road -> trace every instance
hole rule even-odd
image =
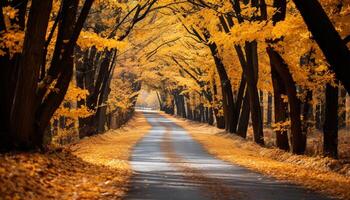
[[[173,122],[157,113],[151,112],[145,112],[148,121],[152,126],[150,133],[139,142],[135,147],[132,154],[131,163],[134,174],[130,184],[130,190],[126,198],[129,200],[151,200],[149,199],[180,200],[186,199],[193,200],[222,199],[232,199],[239,200],[243,199],[262,200],[323,200],[330,199],[317,193],[309,191],[301,187],[271,178],[242,167],[225,162],[209,154],[203,149],[199,143],[192,139],[184,129]]]

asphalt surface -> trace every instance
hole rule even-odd
[[[131,163],[134,174],[130,184],[130,190],[126,198],[130,200],[148,200],[152,199],[179,200],[187,199],[192,200],[221,199],[229,199],[284,200],[323,200],[330,199],[322,195],[305,189],[301,187],[271,178],[242,167],[228,163],[214,157],[206,152],[199,143],[192,139],[184,129],[168,119],[154,112],[145,112],[148,121],[152,126],[150,133],[139,142],[135,147],[132,154]]]

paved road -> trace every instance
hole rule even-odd
[[[319,194],[308,191],[298,186],[276,180],[251,171],[245,168],[222,161],[210,155],[178,125],[156,113],[149,112],[145,112],[148,122],[153,126],[149,134],[137,144],[133,151],[131,162],[134,173],[131,183],[131,187],[126,199],[133,200],[147,200],[152,199],[163,200],[181,200],[185,199],[194,200],[219,199],[230,199],[283,200],[323,200],[328,199]]]

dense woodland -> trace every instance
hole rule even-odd
[[[79,139],[119,127],[131,117],[141,89],[155,92],[161,110],[167,113],[216,126],[229,132],[254,141],[262,146],[270,144],[280,149],[303,155],[307,149],[308,139],[320,134],[323,155],[338,158],[338,142],[349,138],[346,134],[340,139],[338,132],[347,128],[348,118],[347,94],[350,90],[350,9],[350,1],[345,0],[160,0],[127,1],[123,0],[6,0],[0,2],[0,19],[1,117],[2,121],[0,140],[1,149],[5,151],[16,149],[22,150],[45,149],[50,146],[70,143]]]

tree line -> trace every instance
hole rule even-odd
[[[61,117],[55,118],[60,107],[68,108],[87,108],[89,115],[80,118],[79,110],[75,113],[79,119],[78,126],[79,137],[83,137],[103,132],[107,129],[119,127],[131,117],[137,96],[134,92],[140,91],[140,84],[133,73],[126,70],[114,74],[118,52],[122,48],[120,43],[125,39],[137,23],[141,21],[150,11],[151,7],[155,5],[155,0],[134,3],[110,1],[94,3],[94,0],[50,0],[46,1],[34,0],[10,0],[0,2],[0,21],[1,49],[0,64],[3,68],[1,75],[1,117],[3,121],[0,138],[2,150],[16,149],[26,150],[45,147],[45,138],[49,137],[59,128],[74,128],[67,125],[67,114],[63,113]],[[74,103],[65,101],[65,97],[71,85],[76,85],[80,91],[88,91],[83,99],[77,95]],[[123,88],[124,98],[128,97],[128,105],[111,105],[107,102],[111,93],[114,100],[123,98],[117,91]],[[118,87],[110,87],[115,79],[121,81]],[[107,17],[111,21],[106,21]]]
[[[171,57],[171,66],[179,66],[181,75],[193,80],[201,88],[196,90],[196,94],[187,93],[188,88],[180,83],[171,83],[179,85],[166,88],[159,88],[159,100],[162,110],[168,113],[211,124],[215,122],[217,127],[246,138],[248,126],[250,120],[253,130],[253,139],[257,144],[264,145],[264,106],[264,89],[259,89],[258,80],[267,78],[258,76],[264,67],[268,67],[272,88],[267,92],[267,126],[271,125],[273,110],[275,129],[275,143],[278,148],[297,154],[304,154],[306,150],[307,137],[313,127],[323,130],[323,155],[338,158],[338,127],[344,127],[346,110],[345,98],[349,88],[347,75],[350,56],[347,45],[348,41],[347,37],[342,38],[328,15],[335,16],[348,6],[346,2],[340,1],[334,1],[332,5],[322,2],[328,11],[333,8],[332,12],[327,14],[324,8],[318,0],[288,2],[283,0],[265,1],[248,0],[246,1],[188,1],[193,5],[189,8],[179,8],[173,9],[173,13],[182,13],[181,20],[185,29],[197,43],[203,44],[211,54],[214,63],[217,80],[203,79],[200,71],[202,67],[187,64],[186,59]],[[314,83],[319,80],[311,76],[325,76],[332,72],[335,76],[324,82],[317,82],[322,85],[317,89],[303,86],[296,78],[294,66],[290,66],[282,49],[286,39],[284,35],[272,37],[263,37],[265,27],[270,26],[270,30],[284,22],[287,15],[295,15],[294,6],[298,11],[310,34],[309,40],[318,45],[310,48],[297,59],[299,68],[308,68],[307,80]],[[241,76],[236,86],[232,86],[233,78],[225,61],[225,51],[234,51],[241,69]],[[236,37],[243,32],[243,28],[248,29],[261,28],[261,33],[255,32],[256,36],[243,36],[230,44],[221,44],[230,42],[229,37]],[[317,55],[317,50],[321,52],[328,69],[319,66]],[[268,61],[268,66],[261,66],[259,58],[263,54],[267,55]],[[206,23],[194,22],[188,19],[195,15],[200,15],[199,19],[207,19]],[[219,41],[217,34],[222,37],[223,33],[228,35],[228,41]],[[313,100],[317,94],[321,100],[314,107]],[[275,11],[269,16],[268,6],[272,6]],[[230,4],[223,12],[219,7],[225,7],[226,3]],[[247,14],[247,8],[254,8],[251,13]],[[209,22],[214,21],[216,17],[216,22],[212,27]],[[236,28],[238,34],[234,36]],[[190,104],[195,98],[195,103]]]
[[[268,0],[245,0],[241,1],[221,0],[171,0],[161,1],[153,0],[133,1],[51,0],[47,1],[31,0],[9,0],[0,2],[0,62],[3,69],[1,80],[1,114],[4,124],[1,128],[1,149],[32,149],[45,147],[44,138],[61,128],[76,129],[80,138],[118,127],[131,117],[140,88],[145,87],[157,91],[157,98],[163,111],[191,119],[208,123],[245,138],[250,121],[253,129],[253,141],[261,145],[265,144],[264,127],[264,115],[267,126],[273,126],[278,148],[298,154],[305,153],[308,134],[313,127],[324,130],[324,155],[337,158],[338,130],[345,122],[345,98],[350,86],[347,67],[350,63],[347,31],[349,5],[346,1],[340,0],[329,1],[317,0],[302,1]],[[75,125],[68,125],[68,118],[74,112]]]

